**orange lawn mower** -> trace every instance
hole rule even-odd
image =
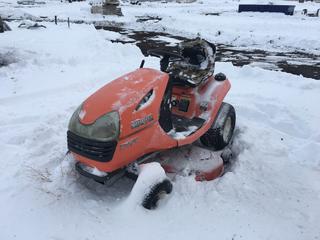
[[[233,106],[222,101],[232,85],[223,73],[214,74],[214,62],[216,46],[202,39],[196,39],[180,43],[177,51],[166,51],[162,49],[149,50],[149,55],[161,58],[160,67],[161,71],[144,67],[144,59],[138,69],[116,79],[102,87],[83,102],[77,109],[71,117],[67,134],[68,148],[76,161],[76,169],[79,173],[100,183],[107,183],[124,176],[135,177],[138,183],[141,175],[148,175],[148,178],[144,177],[144,182],[150,182],[141,200],[141,204],[148,209],[156,208],[159,200],[165,195],[173,191],[170,176],[177,174],[184,168],[174,159],[164,159],[158,156],[169,150],[184,146],[194,146],[220,153],[219,157],[209,157],[204,161],[193,160],[198,163],[189,165],[188,169],[189,175],[194,173],[196,181],[207,181],[212,180],[222,175],[224,171],[224,163],[230,158],[231,154],[223,154],[232,139],[235,126],[236,115]],[[156,165],[152,162],[158,162],[157,172],[145,173],[146,165],[151,164]],[[161,177],[155,175],[159,173]]]

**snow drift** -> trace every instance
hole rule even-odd
[[[143,55],[135,46],[118,44],[107,41],[89,25],[72,25],[70,29],[63,25],[46,24],[46,29],[30,30],[17,28],[18,23],[12,23],[12,31],[3,33],[0,37],[0,54],[12,54],[14,61],[0,68],[0,147],[1,151],[0,166],[0,202],[1,208],[0,239],[148,239],[184,239],[207,238],[230,239],[289,239],[306,240],[319,238],[320,201],[320,137],[319,120],[320,82],[282,72],[263,70],[252,66],[236,67],[228,63],[217,63],[216,72],[225,72],[231,81],[232,89],[226,100],[236,107],[237,115],[237,131],[233,147],[237,157],[233,168],[220,179],[210,182],[196,182],[193,176],[179,176],[174,181],[174,190],[169,199],[158,210],[150,212],[137,205],[129,207],[126,203],[134,182],[124,178],[108,188],[83,178],[75,172],[73,159],[66,156],[66,133],[68,120],[75,108],[89,95],[107,82],[138,67]],[[153,59],[147,59],[149,66],[157,67]],[[177,160],[186,158],[183,154],[176,154]]]

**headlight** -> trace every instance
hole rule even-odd
[[[77,108],[77,109],[72,116],[69,123],[69,130],[74,133],[82,137],[96,140],[101,141],[111,141],[117,139],[119,135],[119,116],[117,112],[110,112],[104,115],[97,119],[94,123],[87,125],[82,124],[79,119],[79,114],[81,110],[82,105]]]

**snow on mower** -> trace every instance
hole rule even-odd
[[[172,191],[171,181],[176,174],[193,174],[196,181],[209,181],[221,176],[224,170],[224,162],[221,156],[231,156],[224,151],[232,139],[236,117],[234,107],[222,101],[232,85],[223,73],[214,74],[216,46],[202,39],[198,38],[194,40],[180,43],[176,52],[171,52],[160,49],[149,50],[149,54],[160,58],[160,71],[144,67],[144,60],[141,64],[139,69],[118,78],[102,87],[83,102],[77,109],[71,117],[67,134],[68,142],[68,148],[76,160],[76,168],[79,173],[100,183],[109,183],[124,176],[129,176],[137,179],[133,191],[143,193],[140,203],[147,209],[154,209],[161,198]],[[174,153],[170,158],[170,150],[181,147],[181,151],[186,151],[196,155],[198,160],[175,161]]]

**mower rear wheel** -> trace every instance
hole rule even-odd
[[[200,139],[201,143],[207,147],[214,148],[214,150],[220,150],[227,146],[231,140],[232,138],[235,126],[236,116],[235,110],[233,106],[227,103],[222,103],[215,121],[211,127]]]
[[[142,205],[145,208],[150,210],[153,209],[157,208],[159,200],[161,200],[166,195],[171,193],[172,191],[172,183],[167,179],[166,179],[161,182],[154,185],[146,195],[143,200]]]

